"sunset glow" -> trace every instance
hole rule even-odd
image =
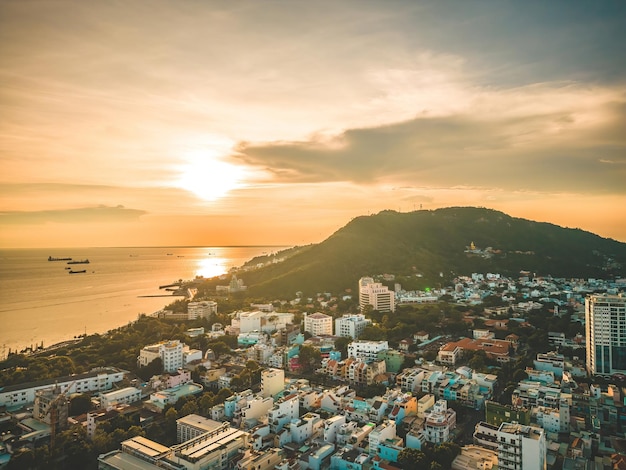
[[[0,247],[306,244],[321,242],[353,218],[389,209],[403,211],[470,205],[494,208],[513,216],[578,228],[626,242],[626,61],[622,60],[626,33],[625,2],[542,1],[522,7],[511,2],[421,1],[232,2],[143,0],[127,3],[34,0],[26,2],[0,2],[0,162]]]
[[[193,193],[197,196],[206,201],[214,201],[227,195],[231,190],[243,187],[243,172],[242,168],[219,160],[217,157],[210,155],[204,155],[200,152],[188,157],[187,162],[182,168],[180,179],[176,182],[176,186]]]

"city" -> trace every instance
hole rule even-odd
[[[182,311],[164,310],[143,321],[203,322],[206,326],[187,328],[183,341],[171,338],[142,346],[136,361],[140,375],[107,364],[85,373],[4,387],[0,390],[1,421],[4,431],[0,462],[13,469],[22,454],[56,446],[66,431],[80,429],[84,440],[97,448],[106,435],[111,450],[97,455],[97,469],[169,468],[176,469],[232,468],[253,470],[276,469],[464,468],[583,468],[611,468],[624,458],[623,422],[626,418],[624,401],[626,317],[626,280],[537,278],[524,271],[517,280],[489,272],[458,277],[450,287],[406,292],[391,274],[360,278],[356,299],[340,299],[328,293],[305,299],[250,305],[250,309],[218,314],[219,299],[190,298]],[[390,317],[406,315],[413,308],[437,322],[400,328],[402,340]],[[234,275],[229,285],[220,287],[221,294],[245,291],[245,285]],[[542,330],[546,320],[571,324],[567,330]],[[336,305],[354,300],[355,312],[341,313]],[[117,426],[117,433],[118,443],[110,439]],[[425,310],[436,306],[437,315]]]

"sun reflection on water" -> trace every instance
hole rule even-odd
[[[227,273],[230,268],[231,267],[226,264],[228,260],[226,258],[216,257],[208,257],[197,261],[198,265],[196,268],[195,273],[196,276],[200,276],[208,278],[219,276]]]

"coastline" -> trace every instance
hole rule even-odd
[[[0,295],[4,299],[0,311],[0,357],[6,356],[9,349],[13,352],[30,348],[35,349],[43,342],[44,346],[70,340],[83,334],[103,333],[136,320],[139,315],[157,311],[180,298],[158,288],[179,286],[182,279],[191,280],[199,276],[209,278],[225,275],[233,268],[239,268],[252,259],[265,253],[278,251],[289,247],[257,246],[253,247],[163,247],[32,249],[0,249]],[[90,275],[68,276],[64,268],[66,263],[48,262],[48,257],[56,255],[76,259],[89,259]]]

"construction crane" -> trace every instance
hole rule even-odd
[[[58,404],[64,399],[66,399],[66,396],[69,390],[75,385],[76,381],[73,381],[70,385],[66,387],[65,391],[61,392],[49,403],[48,408],[42,419],[43,421],[46,417],[50,416],[50,449],[52,450],[55,446],[58,422],[59,419],[58,414]],[[58,384],[57,386],[54,388],[58,388]]]

